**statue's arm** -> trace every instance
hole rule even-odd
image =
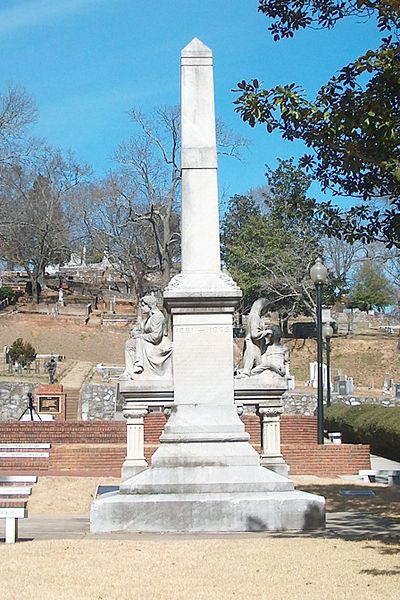
[[[271,335],[271,330],[267,328],[267,329],[261,326],[261,322],[259,318],[253,318],[255,319],[251,319],[248,325],[251,338],[255,340],[260,340],[267,337],[270,333]]]
[[[159,344],[163,337],[163,332],[164,318],[162,314],[160,315],[153,315],[149,323],[150,331],[145,332],[141,334],[142,339],[149,342],[153,344]]]

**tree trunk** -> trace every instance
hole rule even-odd
[[[32,302],[39,304],[40,300],[40,284],[38,280],[38,277],[34,274],[32,274],[30,280],[31,280],[32,288]]]
[[[288,329],[288,320],[289,316],[287,312],[280,314],[281,327],[282,331],[282,336],[285,338],[291,337],[290,336]]]

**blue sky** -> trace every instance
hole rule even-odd
[[[234,96],[231,91],[238,81],[255,77],[270,86],[294,81],[302,85],[311,96],[339,68],[367,49],[379,45],[374,22],[359,23],[355,20],[342,22],[334,31],[304,31],[293,39],[275,43],[267,31],[268,20],[257,12],[258,0],[161,0],[157,2],[146,0],[0,0],[0,91],[9,83],[19,83],[36,99],[40,117],[34,128],[35,134],[46,137],[51,144],[62,149],[73,149],[81,160],[91,163],[97,176],[105,175],[113,165],[111,158],[116,145],[134,133],[126,112],[134,106],[146,110],[158,105],[178,104],[179,100],[179,51],[195,36],[213,49],[217,115],[234,131],[249,138],[250,145],[241,164],[232,159],[221,158],[219,171],[220,187],[228,194],[240,193],[264,183],[265,164],[275,167],[277,157],[299,156],[302,151],[301,145],[282,141],[278,135],[267,135],[263,126],[252,129],[243,123],[233,109]]]

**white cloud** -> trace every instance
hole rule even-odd
[[[62,17],[78,13],[94,7],[105,2],[105,0],[24,0],[11,7],[0,10],[0,34],[8,33],[28,27],[32,27],[57,20]]]

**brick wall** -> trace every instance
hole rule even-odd
[[[283,456],[287,464],[290,465],[290,475],[313,475],[323,477],[333,477],[341,475],[352,475],[357,474],[360,469],[370,469],[370,450],[368,445],[334,444],[324,445],[310,444],[288,445],[283,444],[281,448]]]
[[[317,438],[317,417],[313,416],[291,415],[282,415],[281,420],[281,444],[312,444],[316,442]]]
[[[49,459],[0,459],[0,473],[26,474],[30,473],[56,475],[80,475],[119,476],[122,463],[126,453],[126,421],[85,421],[60,423],[48,422],[0,422],[0,443],[42,442],[51,444]],[[315,442],[317,434],[316,418],[296,415],[283,415],[281,422],[281,439],[283,456],[291,468],[291,475],[306,475],[333,476],[343,474],[356,474],[359,469],[369,468],[369,447],[362,445],[334,445],[318,446]],[[145,420],[145,454],[148,461],[159,445],[159,438],[163,429],[166,419],[162,412],[148,414]],[[260,419],[255,415],[246,414],[242,416],[246,429],[250,434],[250,442],[260,452]]]

